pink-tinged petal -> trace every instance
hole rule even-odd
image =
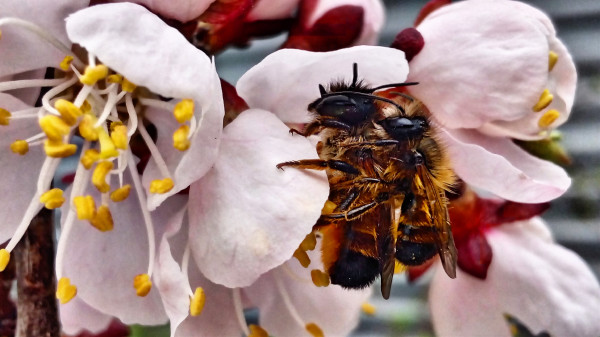
[[[237,83],[236,88],[239,94],[248,104],[252,108],[259,108],[274,112],[284,123],[305,123],[310,121],[311,117],[307,111],[307,106],[320,96],[318,85],[321,84],[327,87],[332,81],[345,80],[348,84],[352,81],[353,71],[353,63],[358,63],[358,74],[360,79],[373,86],[402,82],[406,79],[408,68],[403,52],[392,48],[365,46],[359,46],[330,52],[310,52],[293,49],[285,49],[274,52],[243,75]]]
[[[297,7],[300,0],[260,0],[252,9],[246,18],[247,21],[270,20],[282,19],[292,17]]]
[[[200,16],[215,0],[178,0],[174,1],[150,0],[134,0],[128,2],[138,3],[148,8],[153,12],[158,14],[165,18],[174,19],[182,22],[186,22],[194,19]]]
[[[494,252],[494,257],[488,271],[487,280],[478,280],[458,270],[456,280],[448,279],[441,269],[437,269],[432,281],[429,295],[434,327],[437,336],[512,336],[503,315],[507,313],[517,318],[535,334],[545,331],[552,336],[571,336],[594,337],[600,335],[600,322],[597,318],[600,310],[600,287],[594,275],[582,259],[571,251],[548,240],[545,224],[538,217],[528,221],[518,222],[494,228],[487,233],[487,238]]]
[[[207,100],[195,101],[195,117],[199,122],[190,139],[190,148],[185,151],[176,150],[173,146],[173,134],[180,126],[171,112],[150,108],[146,110],[145,117],[156,126],[158,134],[156,145],[168,168],[173,177],[175,185],[168,193],[160,194],[148,194],[148,209],[153,210],[169,197],[188,187],[191,183],[199,179],[212,167],[217,156],[223,125],[224,108],[220,82],[217,74],[213,70],[210,80],[205,80],[204,84],[210,91],[210,95]],[[165,178],[151,157],[143,175],[143,184],[147,191],[152,180]]]
[[[358,324],[361,305],[371,296],[371,288],[360,290],[352,290],[344,289],[337,285],[330,285],[326,287],[318,287],[312,283],[311,270],[316,269],[323,270],[320,258],[321,251],[318,246],[315,250],[308,252],[311,262],[308,268],[303,268],[295,258],[281,266],[262,276],[251,286],[244,290],[245,294],[259,310],[260,325],[272,336],[302,336],[307,335],[305,327],[301,325],[292,317],[279,289],[278,282],[282,285],[299,317],[306,323],[315,323],[321,328],[325,336],[347,336]]]
[[[137,196],[133,192],[126,200],[116,203],[108,202],[114,223],[114,228],[107,232],[102,232],[91,226],[89,222],[76,219],[68,236],[59,238],[65,241],[65,259],[60,262],[64,267],[62,276],[70,278],[71,283],[77,287],[79,297],[95,309],[114,316],[127,324],[143,324],[152,325],[165,323],[167,319],[159,293],[156,289],[152,289],[146,297],[138,297],[133,286],[134,276],[147,272],[149,253],[147,233]],[[100,193],[92,186],[88,186],[83,195],[92,195],[98,206],[101,202]],[[61,219],[63,224],[69,212],[69,202],[64,202]],[[124,184],[132,184],[130,175],[125,173]],[[114,179],[110,190],[119,187]],[[162,231],[158,228],[157,233]]]
[[[80,298],[77,296],[67,303],[59,306],[60,312],[60,318],[63,332],[68,335],[76,335],[85,331],[95,334],[104,331],[110,324],[113,319],[112,316],[102,313],[86,303]]]
[[[37,35],[21,27],[10,25],[1,26],[2,38],[0,42],[0,54],[2,58],[0,65],[0,76],[15,74],[44,67],[57,67],[61,61],[66,55],[44,40]],[[39,26],[47,33],[55,37],[69,48],[70,44],[65,31],[64,18],[69,14],[89,5],[89,0],[60,0],[27,5],[17,0],[5,0],[0,3],[0,19],[14,17],[32,22]]]
[[[13,153],[10,148],[11,143],[18,139],[26,139],[40,132],[37,118],[11,120],[8,126],[0,126],[0,154],[0,176],[6,179],[3,193],[0,193],[0,202],[4,211],[2,215],[3,224],[0,228],[0,242],[6,241],[13,235],[37,189],[37,178],[45,158],[45,154],[40,146],[30,147],[29,152],[23,156]],[[31,107],[11,95],[0,93],[0,107],[13,113],[19,110],[27,109]],[[27,177],[29,178],[10,181],[11,177]],[[42,208],[44,204],[40,204],[38,210]]]
[[[513,143],[510,139],[490,137],[473,130],[459,129],[461,130],[445,130],[441,133],[444,139],[454,171],[467,183],[495,194],[505,199],[527,203],[539,203],[549,201],[558,197],[564,193],[570,185],[571,180],[565,171],[560,167],[550,162],[532,156]]]
[[[79,44],[96,56],[109,67],[122,74],[135,84],[144,86],[156,93],[166,97],[191,98],[200,101],[202,106],[212,99],[212,87],[206,85],[207,79],[211,81],[215,73],[209,58],[199,50],[191,45],[177,30],[168,26],[158,17],[139,5],[128,3],[116,3],[90,7],[68,16],[66,26],[68,35],[73,42]]]
[[[544,22],[529,17],[509,5],[510,1],[466,1],[442,7],[428,16],[417,28],[424,38],[425,46],[411,62],[409,80],[420,82],[419,86],[410,87],[410,92],[423,101],[438,120],[445,126],[451,128],[475,128],[494,120],[516,121],[526,115],[533,115],[532,108],[545,88],[548,80],[548,29]]]
[[[232,293],[232,289],[219,285],[213,283],[203,276],[195,265],[192,260],[190,264],[190,281],[193,288],[198,287],[202,287],[206,296],[206,300],[205,305],[201,314],[195,317],[189,316],[185,319],[175,332],[175,337],[186,337],[193,336],[202,337],[225,336],[239,336],[241,333],[241,329],[236,317]]]
[[[304,27],[310,27],[322,16],[329,11],[337,7],[346,6],[355,6],[362,7],[364,11],[363,27],[359,36],[353,45],[371,45],[377,42],[379,32],[384,24],[385,18],[384,7],[382,1],[378,0],[316,0],[311,12],[306,18],[302,18],[304,22]]]
[[[168,200],[152,214],[154,222],[161,225],[165,225],[163,233],[156,233],[163,237],[158,239],[158,249],[156,258],[154,279],[156,288],[159,291],[166,314],[169,318],[171,330],[171,336],[174,336],[176,329],[189,314],[189,306],[190,302],[189,295],[190,285],[187,276],[182,270],[172,253],[172,245],[182,251],[187,243],[186,238],[179,235],[176,241],[173,237],[180,231],[186,210],[187,200],[187,196],[174,196]]]
[[[266,111],[255,109],[244,112],[225,128],[217,161],[212,169],[199,181],[190,186],[190,237],[193,255],[205,276],[212,281],[230,287],[242,287],[250,285],[262,274],[288,260],[319,217],[329,190],[324,172],[293,169],[277,170],[276,165],[285,161],[317,158],[316,148],[305,138],[290,135],[286,126],[272,114]]]

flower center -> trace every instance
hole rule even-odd
[[[148,193],[168,193],[174,186],[173,177],[156,145],[140,120],[147,106],[157,107],[172,112],[180,127],[173,131],[173,147],[181,151],[188,150],[197,122],[194,116],[194,101],[185,98],[178,103],[160,100],[147,90],[136,90],[137,86],[104,64],[99,64],[93,54],[87,53],[87,64],[83,62],[65,45],[46,31],[30,22],[14,18],[2,18],[0,25],[15,25],[34,33],[43,41],[49,42],[66,55],[61,63],[55,67],[55,79],[25,80],[0,82],[0,92],[24,88],[44,87],[49,88],[41,98],[41,106],[15,111],[0,107],[0,127],[11,128],[14,120],[31,120],[39,125],[40,132],[26,139],[16,139],[9,147],[16,154],[14,160],[29,153],[32,147],[43,146],[45,160],[38,178],[37,191],[33,197],[17,229],[5,249],[0,250],[0,272],[4,269],[10,258],[10,253],[24,234],[31,220],[43,205],[50,209],[61,207],[65,200],[62,189],[49,189],[57,166],[61,159],[79,154],[79,160],[69,200],[69,206],[57,251],[57,273],[59,284],[57,295],[62,303],[68,302],[76,293],[76,288],[63,274],[62,260],[65,253],[65,243],[76,216],[103,232],[112,230],[114,226],[111,208],[113,204],[128,199],[132,186],[123,183],[123,174],[128,169],[133,177],[134,187],[141,206],[149,242],[149,259],[147,273],[136,276],[134,286],[139,296],[145,296],[150,289],[154,257],[154,234],[151,218],[147,208],[144,188],[141,182],[132,151],[129,146],[132,137],[141,137],[163,177],[151,182]],[[100,198],[84,193],[90,182],[100,194]]]

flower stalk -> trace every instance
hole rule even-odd
[[[60,336],[60,328],[55,293],[56,287],[54,269],[54,237],[53,214],[51,210],[42,209],[33,219],[23,238],[16,247],[14,253],[14,261],[16,265],[17,293],[18,293],[17,310],[18,319],[16,329],[16,336],[39,336],[56,337]]]

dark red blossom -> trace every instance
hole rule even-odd
[[[390,47],[398,49],[404,51],[406,59],[409,63],[422,49],[425,43],[423,37],[419,31],[414,28],[406,28],[399,33],[395,38]]]
[[[328,11],[309,27],[307,22],[312,15],[314,8],[314,2],[310,1],[306,1],[300,10],[298,19],[287,40],[281,48],[290,48],[321,52],[335,50],[350,46],[361,34],[364,22],[364,9],[360,6],[346,5],[337,7]]]

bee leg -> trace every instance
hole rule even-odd
[[[378,205],[389,199],[389,194],[384,192],[379,194],[375,199],[375,201],[353,208],[346,212],[340,213],[334,213],[323,215],[321,216],[335,219],[339,219],[344,218],[347,220],[353,220],[361,216],[367,212],[373,209]]]
[[[400,142],[396,140],[390,139],[382,139],[380,140],[364,142],[355,142],[351,143],[343,144],[340,146],[347,147],[359,147],[372,146],[376,147],[387,146],[398,145]]]
[[[352,128],[348,124],[335,120],[330,119],[326,119],[322,120],[315,121],[309,124],[305,127],[304,131],[300,131],[296,129],[292,128],[288,131],[292,134],[298,134],[307,137],[319,133],[322,129],[327,128],[331,128],[349,130]]]
[[[300,169],[304,169],[323,170],[328,168],[346,173],[353,174],[359,174],[360,171],[350,164],[346,162],[338,160],[331,160],[309,159],[304,159],[306,160],[291,161],[280,163],[275,166],[279,169],[283,169],[283,167],[292,167]]]

